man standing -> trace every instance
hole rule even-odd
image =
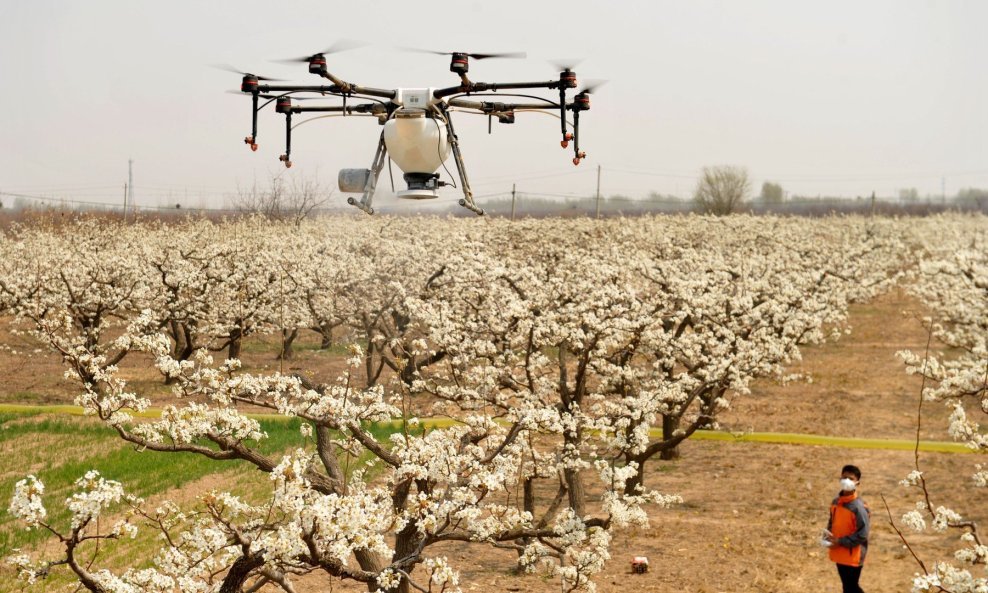
[[[860,482],[861,472],[859,468],[853,465],[847,465],[842,468],[839,494],[831,503],[826,539],[830,543],[829,556],[836,565],[843,587],[843,593],[864,593],[858,583],[867,552],[868,538],[870,527],[870,510],[864,501],[860,499],[857,488]]]

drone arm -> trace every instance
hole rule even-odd
[[[471,101],[457,98],[449,101],[448,106],[477,110],[486,113],[492,113],[516,110],[544,110],[555,109],[558,107],[553,104],[523,103],[512,103],[490,102]]]
[[[258,93],[266,93],[291,92],[314,92],[326,94],[341,94],[342,88],[336,85],[329,86],[309,85],[264,85],[258,87]]]
[[[292,113],[317,112],[329,112],[356,113],[376,114],[388,111],[383,105],[372,103],[366,104],[362,104],[346,106],[313,106],[309,107],[301,106],[293,106]]]
[[[350,86],[344,81],[335,76],[324,68],[318,73],[323,77],[333,82],[335,86],[337,86],[343,89],[348,89],[346,88]]]
[[[434,91],[433,96],[439,99],[462,93],[471,93],[504,90],[533,89],[539,89],[546,88],[550,89],[559,87],[560,83],[557,79],[544,82],[491,83],[479,82],[474,82],[453,87],[448,87]]]
[[[358,94],[390,99],[394,98],[396,94],[395,90],[379,89],[371,87],[365,87],[349,83],[341,79],[324,69],[319,74],[323,77],[333,82],[333,86],[338,88],[340,93],[345,95]]]
[[[341,95],[364,95],[389,99],[395,98],[395,90],[380,89],[349,84],[341,81],[342,84],[334,84],[330,86],[320,85],[265,85],[256,87],[260,94],[268,93],[297,92],[312,92],[324,94]]]
[[[477,89],[478,91],[483,90],[493,90],[491,91],[504,90],[533,89],[539,89],[544,88],[549,89],[558,88],[561,83],[557,80],[550,80],[552,81],[538,82],[497,83],[476,83],[477,86],[486,86],[488,89]]]
[[[388,99],[394,99],[396,95],[396,90],[381,89],[370,87],[365,87],[357,85],[349,85],[351,95],[352,94],[363,95]]]

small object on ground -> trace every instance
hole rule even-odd
[[[648,572],[648,567],[649,563],[647,557],[643,556],[633,556],[631,562],[631,567],[632,573],[639,574],[643,574]]]

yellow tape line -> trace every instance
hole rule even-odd
[[[698,430],[689,439],[733,442],[769,443],[866,449],[913,451],[916,446],[915,440],[901,439],[870,439],[791,433],[755,432],[737,433],[706,430]],[[81,407],[69,405],[40,405],[0,404],[0,413],[22,413],[71,415],[82,416],[83,411]],[[973,453],[972,449],[961,443],[934,441],[920,441],[920,450],[926,452],[959,453]],[[445,428],[457,423],[453,420],[446,418],[425,418],[419,420],[421,426],[428,428]],[[249,417],[261,420],[288,420],[285,416],[274,414],[248,414]],[[150,409],[133,415],[145,418],[160,418],[160,409]],[[661,437],[661,429],[653,429],[649,434],[656,437]],[[396,428],[401,426],[401,420],[393,420],[390,425]]]
[[[916,441],[906,439],[875,439],[840,437],[807,434],[758,432],[740,433],[700,430],[692,435],[691,439],[723,441],[786,444],[839,447],[845,448],[913,451],[916,447]],[[934,441],[920,441],[919,446],[920,451],[950,453],[973,453],[974,451],[963,443]],[[660,436],[661,432],[652,431],[653,436]]]

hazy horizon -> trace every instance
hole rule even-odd
[[[570,2],[555,7],[469,3],[437,15],[396,3],[360,4],[231,2],[147,4],[117,0],[88,3],[45,1],[0,4],[0,70],[5,90],[0,99],[0,131],[4,139],[0,191],[118,203],[132,157],[137,204],[153,206],[169,200],[220,208],[223,195],[282,174],[315,180],[332,190],[339,168],[370,166],[380,129],[372,118],[319,120],[293,133],[293,167],[287,174],[276,158],[283,152],[284,121],[269,109],[259,113],[259,151],[251,152],[242,142],[250,127],[250,99],[223,93],[239,87],[239,76],[207,67],[220,62],[269,76],[315,85],[304,64],[290,67],[270,60],[316,52],[345,37],[373,44],[329,57],[329,70],[347,81],[386,88],[454,85],[446,57],[397,51],[396,45],[447,51],[527,51],[528,59],[472,61],[471,78],[478,81],[549,80],[559,75],[549,59],[585,58],[576,70],[581,79],[609,79],[593,96],[592,109],[581,117],[581,146],[589,156],[578,168],[571,165],[572,151],[559,148],[558,120],[538,115],[519,115],[514,126],[496,125],[488,137],[486,118],[462,114],[454,118],[475,195],[510,193],[513,182],[524,192],[586,195],[595,192],[598,164],[602,169],[602,194],[643,197],[650,192],[688,197],[702,166],[725,164],[747,167],[756,195],[763,181],[779,182],[789,194],[859,196],[916,188],[920,195],[953,195],[964,187],[988,187],[988,76],[982,63],[988,44],[979,31],[988,18],[988,4],[971,1],[835,2],[816,7],[788,2]],[[443,189],[440,204],[458,199],[456,190]],[[386,171],[378,185],[390,186]]]

